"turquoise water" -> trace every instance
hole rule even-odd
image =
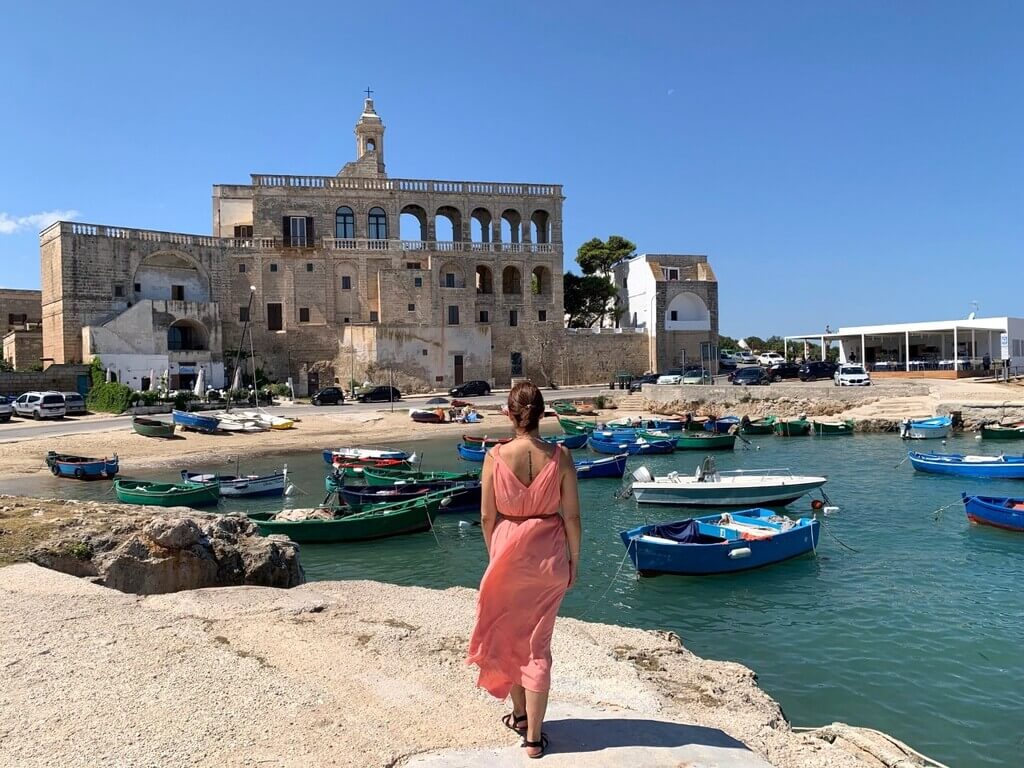
[[[1021,649],[1024,609],[1024,535],[968,525],[958,500],[960,491],[1024,496],[1024,482],[970,480],[917,474],[902,460],[907,446],[891,434],[831,438],[752,438],[758,449],[715,456],[720,468],[790,467],[797,472],[828,475],[827,493],[841,511],[827,518],[817,555],[733,576],[635,578],[616,532],[645,520],[683,518],[670,510],[639,511],[633,500],[615,500],[616,480],[581,482],[584,537],[580,584],[568,594],[561,613],[594,621],[676,631],[690,650],[709,658],[741,661],[757,672],[761,686],[780,702],[794,725],[818,725],[839,720],[884,730],[950,766],[1020,766],[1024,752],[1024,680]],[[487,562],[478,527],[459,526],[460,516],[451,516],[436,525],[436,539],[430,533],[356,545],[303,547],[303,562],[309,579],[370,579],[431,587],[476,586]],[[4,483],[6,491],[110,499],[109,484],[62,481],[47,477]],[[295,481],[308,494],[290,500],[290,506],[307,506],[321,499],[325,466],[318,454],[286,457]],[[453,442],[449,438],[408,445],[424,454],[425,468],[466,467],[455,455]],[[652,471],[692,471],[700,456],[686,453],[645,459]],[[981,452],[978,442],[967,436],[949,440],[948,451]],[[133,473],[126,462],[125,476],[172,479],[173,473]],[[258,459],[243,470],[279,467],[280,460]],[[809,512],[807,499],[790,506],[791,515]],[[266,508],[274,503],[235,504],[229,508]]]

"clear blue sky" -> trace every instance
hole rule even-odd
[[[368,84],[387,127],[386,161],[390,175],[405,177],[552,182],[564,184],[567,266],[581,241],[621,233],[647,252],[708,253],[720,280],[722,333],[738,335],[817,331],[826,325],[963,317],[976,299],[983,315],[1024,315],[1024,4],[1016,2],[680,2],[621,4],[586,2],[455,3],[227,2],[10,3],[3,12],[0,71],[5,72],[0,130],[0,285],[39,286],[37,227],[52,211],[73,211],[84,222],[209,233],[211,184],[247,182],[249,172],[332,174],[354,155],[352,128]]]

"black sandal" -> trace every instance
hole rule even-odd
[[[501,721],[508,729],[513,731],[524,737],[527,729],[527,714],[517,715],[513,712],[504,716]],[[518,724],[523,723],[522,726]]]
[[[548,743],[547,735],[542,733],[540,741],[528,741],[524,735],[521,745],[524,748],[540,748],[539,752],[535,754],[528,754],[527,757],[531,759],[538,759],[544,756]]]

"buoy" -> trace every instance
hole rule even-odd
[[[460,520],[458,523],[458,527],[461,528],[467,528],[472,527],[472,523],[468,521],[464,520]]]
[[[751,554],[751,549],[748,547],[744,547],[729,551],[727,556],[732,559],[736,559],[749,557]]]
[[[824,514],[827,515],[839,512],[839,506],[825,506],[823,509]]]
[[[819,499],[813,499],[811,503],[811,508],[816,511],[821,510],[824,506],[824,502]]]
[[[295,490],[296,490],[294,485],[289,483],[285,490],[285,494],[286,496],[290,496],[294,494]]]

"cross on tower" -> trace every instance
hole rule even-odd
[[[368,86],[365,92],[368,99],[371,98],[373,92]]]

